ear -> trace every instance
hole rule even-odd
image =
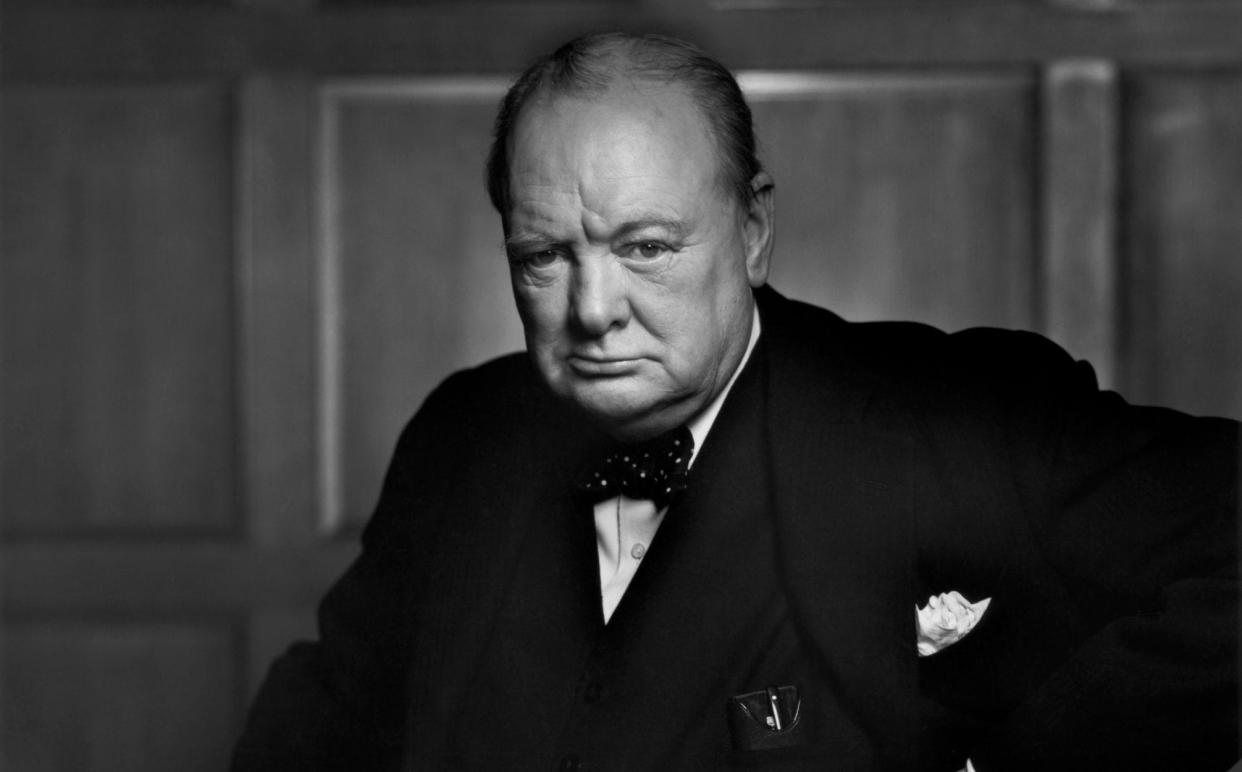
[[[746,242],[746,264],[749,283],[752,288],[759,288],[767,282],[771,255],[774,243],[774,181],[767,172],[761,171],[751,179],[751,196],[745,217],[744,230]]]

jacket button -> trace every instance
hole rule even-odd
[[[562,772],[577,772],[580,768],[580,763],[579,758],[575,755],[571,754],[563,757],[560,762],[559,769]]]
[[[599,682],[592,680],[585,687],[583,695],[583,699],[588,703],[595,703],[600,699],[602,692],[602,688]]]

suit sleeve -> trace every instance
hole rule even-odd
[[[400,758],[410,642],[415,624],[413,594],[420,566],[418,545],[435,525],[430,515],[437,480],[444,477],[446,462],[431,451],[431,440],[445,436],[440,427],[452,410],[442,386],[403,430],[376,509],[362,536],[362,554],[324,597],[318,609],[319,640],[295,644],[273,664],[253,704],[233,757],[232,772],[342,770],[357,772],[395,768]]]
[[[1091,368],[1042,340],[1021,368],[1025,375],[1020,404],[1010,405],[1012,462],[1038,545],[1067,586],[1081,588],[1079,596],[1065,599],[1099,621],[1094,633],[1007,717],[997,733],[971,756],[978,770],[1158,769],[1227,770],[1238,758],[1239,650],[1238,516],[1239,426],[1231,420],[1190,417],[1170,410],[1130,406],[1114,393],[1098,391]]]

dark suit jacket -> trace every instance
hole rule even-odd
[[[1098,391],[1091,369],[1035,334],[976,329],[952,335],[908,323],[856,324],[760,289],[767,442],[754,461],[767,466],[782,572],[794,611],[884,768],[907,769],[973,759],[978,769],[1227,769],[1238,756],[1238,424],[1128,405],[1115,394]],[[453,376],[433,393],[402,434],[376,511],[363,536],[363,554],[322,602],[319,643],[297,645],[274,665],[256,702],[235,757],[235,770],[436,767],[449,723],[496,615],[526,520],[567,490],[581,461],[603,438],[546,394],[524,356],[511,356]],[[915,657],[914,606],[950,589],[993,601],[977,628],[960,643],[928,658]]]

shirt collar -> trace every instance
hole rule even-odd
[[[760,335],[760,319],[757,305],[753,309],[749,340],[745,352],[726,385],[710,404],[689,422],[688,427],[694,440],[694,444],[689,463],[692,466],[726,398],[749,359]]]

